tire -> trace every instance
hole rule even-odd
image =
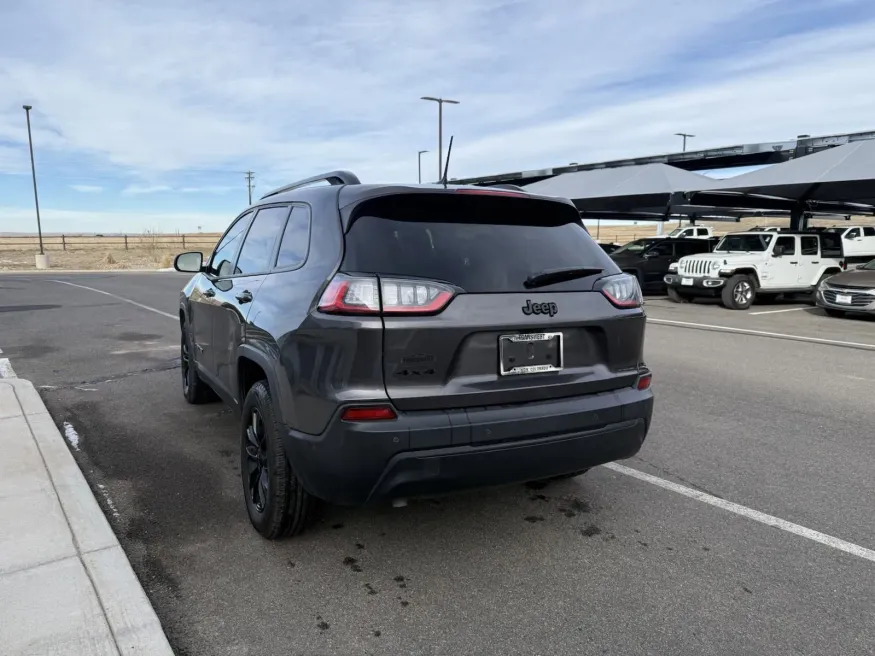
[[[729,309],[738,310],[744,310],[749,308],[752,304],[756,296],[755,284],[751,276],[740,274],[729,278],[721,293],[722,304]]]
[[[316,500],[305,489],[292,470],[283,445],[281,428],[276,421],[271,394],[266,381],[258,381],[250,388],[243,405],[241,427],[241,476],[247,513],[253,526],[268,541],[299,534],[307,528],[313,515]]]
[[[213,390],[199,376],[194,357],[193,341],[190,336],[187,328],[183,327],[181,331],[181,373],[184,399],[190,404],[201,404],[215,401],[217,397]]]
[[[691,299],[687,296],[682,294],[675,289],[671,287],[667,287],[667,294],[668,298],[674,302],[679,303],[688,303]]]
[[[823,308],[826,314],[831,317],[840,318],[844,318],[846,315],[845,311],[841,310],[838,310],[830,308]]]

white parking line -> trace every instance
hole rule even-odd
[[[141,308],[161,315],[175,320],[179,318],[174,315],[120,296],[101,290],[65,281],[57,280],[52,280],[50,281],[71,286],[99,293],[105,295]]]
[[[10,362],[7,358],[0,358],[0,378],[17,378],[15,371],[14,371]]]
[[[178,350],[181,346],[178,344],[174,344],[170,345],[147,345],[141,348],[134,348],[111,351],[109,354],[114,355],[124,355],[138,353],[158,352],[172,350]]]
[[[717,325],[705,324],[673,320],[657,319],[648,317],[647,322],[651,324],[685,327],[695,329],[708,330],[774,338],[813,343],[840,346],[868,350],[875,350],[875,344],[860,343],[788,334]]]
[[[748,313],[749,316],[761,315],[779,313],[791,312],[804,310],[810,308],[806,307],[802,307],[798,308],[792,308],[773,310],[753,312]]]
[[[602,466],[616,472],[627,475],[702,502],[728,511],[755,521],[796,535],[875,563],[875,551],[802,526],[714,496],[616,463],[609,463]]]

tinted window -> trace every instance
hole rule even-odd
[[[627,254],[634,254],[639,253],[660,240],[657,238],[644,238],[630,242],[613,252],[614,255]]]
[[[709,248],[709,242],[705,240],[691,240],[690,242],[682,243],[675,243],[675,256],[682,257],[698,253],[708,252]]]
[[[668,256],[672,255],[673,251],[673,243],[658,243],[651,248],[646,252],[648,256],[653,257],[661,257]]]
[[[875,236],[875,227],[864,227],[863,230],[863,235],[868,237],[869,236]]]
[[[524,282],[530,275],[551,269],[571,267],[591,267],[614,273],[618,270],[582,227],[577,211],[573,207],[559,202],[473,195],[418,194],[391,197],[369,202],[360,207],[347,235],[343,270],[437,280],[454,284],[471,293],[526,292]],[[543,288],[553,290],[590,290],[597,274],[577,280],[558,282]]]
[[[860,233],[860,229],[858,228],[854,228],[850,230],[849,230],[845,236],[846,239],[851,239],[856,238],[861,236]]]
[[[818,238],[813,236],[803,236],[801,239],[801,255],[818,255],[819,251],[818,244]]]
[[[306,260],[309,248],[310,234],[310,209],[302,206],[294,206],[285,228],[276,263],[276,267],[294,267],[301,266]]]
[[[719,243],[715,250],[720,251],[761,252],[766,251],[774,236],[766,232],[761,234],[733,234],[725,236]]]
[[[707,236],[708,232],[707,228],[698,228],[697,231],[697,235],[700,236]]]
[[[231,275],[233,271],[233,265],[236,255],[253,213],[249,212],[239,218],[227,232],[217,246],[211,259],[210,264],[210,271],[216,275],[223,276]]]
[[[270,262],[274,247],[289,213],[289,206],[267,208],[259,210],[246,237],[238,259],[235,274],[242,275],[260,273],[270,269]]]
[[[775,248],[782,247],[784,255],[794,255],[796,251],[795,242],[795,237],[787,236],[779,237],[776,243]]]

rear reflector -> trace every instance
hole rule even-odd
[[[375,277],[355,277],[338,274],[327,287],[320,300],[318,307],[319,311],[331,314],[368,314],[379,315],[408,314],[434,314],[441,311],[453,298],[455,291],[446,285],[430,281],[397,279],[383,279],[379,280]]]
[[[651,385],[652,379],[652,374],[648,373],[640,376],[637,381],[636,386],[638,390],[643,391],[649,389]]]
[[[341,420],[351,422],[376,421],[394,420],[398,417],[392,408],[388,406],[371,406],[369,407],[352,407],[346,408],[342,414]]]

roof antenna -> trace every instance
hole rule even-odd
[[[448,172],[448,168],[450,160],[452,150],[453,140],[453,136],[451,136],[449,142],[448,150],[445,165],[442,181],[441,181],[445,189],[447,188]]]

